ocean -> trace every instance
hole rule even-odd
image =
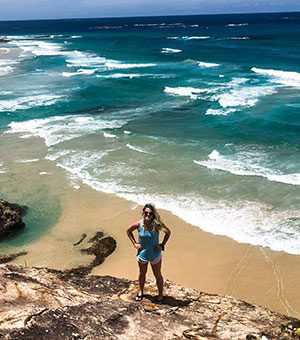
[[[216,235],[225,235],[239,242],[262,246],[294,254],[300,254],[300,156],[300,13],[267,13],[256,14],[87,19],[0,22],[0,171],[0,197],[30,206],[29,212],[25,219],[28,226],[17,236],[0,243],[2,250],[32,242],[52,227],[60,216],[60,206],[56,194],[43,189],[43,181],[51,177],[52,173],[44,170],[32,181],[32,185],[22,187],[22,173],[46,161],[64,170],[71,186],[78,190],[84,183],[97,190],[124,198],[140,204],[154,202],[159,209],[166,209],[191,224]],[[32,158],[22,157],[23,150],[31,151]],[[37,139],[41,148],[29,150]],[[14,171],[19,165],[23,171]]]

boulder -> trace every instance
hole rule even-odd
[[[0,199],[0,239],[4,237],[25,227],[25,223],[23,222],[21,217],[26,213],[27,207],[23,206],[20,206],[16,204],[12,204],[2,199]]]

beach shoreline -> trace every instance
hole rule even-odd
[[[31,233],[39,232],[38,237],[22,246],[11,247],[11,252],[27,251],[26,255],[17,258],[10,263],[34,267],[45,267],[63,270],[85,265],[92,261],[93,256],[83,254],[80,250],[89,247],[88,240],[100,231],[116,240],[117,248],[101,265],[93,269],[90,275],[110,275],[122,278],[137,279],[138,271],[136,259],[136,250],[132,245],[126,234],[127,227],[140,218],[142,206],[133,201],[126,200],[115,195],[97,191],[52,162],[46,159],[47,148],[39,137],[27,138],[23,139],[21,145],[19,135],[3,134],[1,140],[0,150],[3,159],[9,159],[10,165],[2,175],[1,180],[9,190],[2,198],[10,201],[18,196],[16,204],[29,204],[22,201],[22,197],[27,200],[29,195],[34,204],[43,204],[42,200],[55,200],[60,207],[59,211],[52,211],[57,205],[46,205],[42,208],[58,216],[56,222],[50,227],[42,232],[31,230],[32,226],[28,224],[24,231]],[[171,237],[166,246],[166,250],[163,254],[163,277],[178,284],[204,292],[230,295],[248,302],[264,306],[283,314],[300,318],[300,302],[298,298],[298,292],[300,288],[300,280],[297,275],[300,263],[300,256],[272,250],[268,248],[237,242],[225,236],[214,235],[188,223],[166,210],[159,209],[164,222],[172,231]],[[78,245],[74,246],[81,238],[83,233],[88,236]],[[146,277],[153,278],[150,267]]]
[[[259,304],[286,315],[300,318],[300,303],[296,296],[300,286],[300,281],[296,275],[300,260],[299,256],[289,254],[247,244],[241,244],[227,237],[214,235],[203,231],[198,228],[188,224],[168,211],[160,210],[164,222],[170,227],[172,234],[163,257],[163,274],[165,278],[184,286],[206,292],[230,295],[251,303]],[[104,263],[92,271],[91,275],[110,275],[130,279],[136,279],[138,272],[135,255],[135,250],[128,239],[125,231],[128,225],[139,219],[142,206],[115,196],[96,191],[83,184],[80,189],[69,188],[61,199],[62,205],[62,215],[56,225],[51,229],[49,233],[33,243],[22,248],[27,251],[27,255],[15,259],[12,263],[30,266],[64,269],[86,264],[91,261],[92,257],[79,253],[87,244],[87,240],[98,231],[103,231],[105,235],[114,237],[117,242],[117,248],[113,254],[106,259]],[[89,237],[78,246],[73,246],[80,238],[83,232]],[[150,267],[146,277],[153,278]]]

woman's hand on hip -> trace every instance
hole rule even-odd
[[[157,252],[161,250],[162,250],[162,248],[160,244],[158,244],[154,249],[155,252]]]
[[[142,245],[139,243],[135,243],[134,246],[136,249],[141,250],[142,249]]]

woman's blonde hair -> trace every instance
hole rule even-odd
[[[146,203],[142,210],[141,216],[143,216],[146,208],[150,208],[153,213],[153,217],[151,222],[151,226],[158,231],[163,226],[163,222],[154,204],[152,203]]]

